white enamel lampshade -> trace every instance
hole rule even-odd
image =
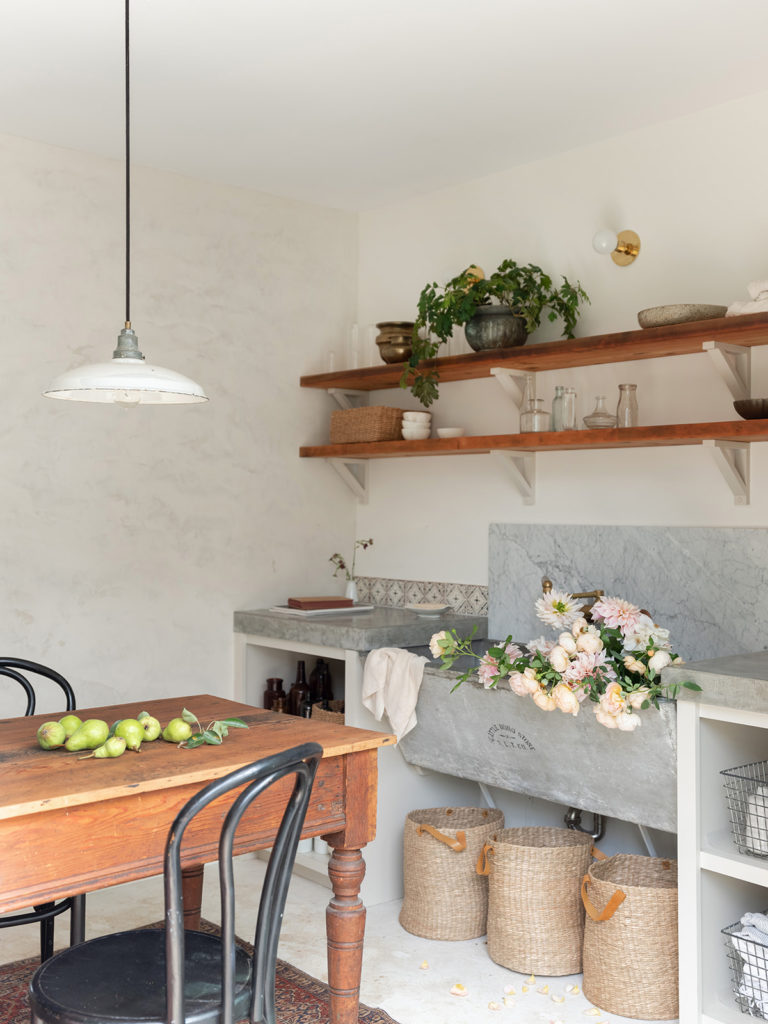
[[[90,364],[64,372],[56,378],[43,394],[50,398],[129,405],[194,403],[207,401],[207,396],[201,386],[189,378],[174,371],[146,363],[138,348],[134,332],[128,327],[121,331],[117,349],[111,362]]]

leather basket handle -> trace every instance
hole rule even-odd
[[[478,875],[487,876],[490,874],[490,858],[494,851],[494,847],[488,842],[484,843],[479,855],[476,865],[476,872]]]
[[[599,861],[607,860],[607,855],[603,852],[594,844],[591,847],[590,854],[593,858]]]
[[[616,890],[602,911],[598,911],[587,894],[587,888],[590,882],[589,874],[585,874],[582,881],[581,892],[582,900],[586,911],[594,922],[602,922],[610,919],[618,908],[624,901],[626,897],[625,893],[619,889]]]
[[[466,833],[463,831],[457,831],[456,838],[452,838],[440,832],[431,825],[419,825],[417,828],[417,835],[422,835],[425,831],[446,845],[455,852],[463,852],[466,848]]]

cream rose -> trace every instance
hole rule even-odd
[[[571,628],[572,635],[576,638],[583,632],[589,629],[589,624],[584,617],[576,619]]]
[[[547,693],[543,688],[539,687],[537,691],[531,696],[534,702],[542,711],[551,711],[555,709],[556,705],[555,699],[552,695]]]
[[[563,712],[575,716],[579,713],[579,701],[577,696],[565,683],[559,683],[554,688],[552,692],[552,696],[558,709]]]
[[[529,666],[523,672],[525,690],[528,695],[532,695],[538,691],[539,687],[539,681],[535,669]]]
[[[599,703],[592,706],[598,723],[609,729],[614,729],[618,728],[617,718],[616,716],[605,711]]]
[[[558,639],[558,646],[565,650],[568,655],[572,655],[576,653],[577,645],[575,638],[570,632],[562,632]]]
[[[641,675],[645,675],[647,670],[645,665],[636,659],[631,655],[627,655],[624,659],[624,664],[627,670]]]
[[[672,663],[672,657],[666,650],[657,650],[649,660],[648,667],[655,672],[659,672]]]
[[[613,682],[608,684],[605,691],[601,697],[599,702],[603,709],[610,714],[617,715],[623,713],[626,707],[626,696],[618,682]]]
[[[452,647],[451,638],[447,631],[442,631],[433,635],[429,644],[429,648],[431,653],[434,658],[438,658],[449,651],[450,647]]]
[[[570,662],[568,654],[561,646],[557,645],[548,653],[548,660],[557,673],[564,673]]]
[[[641,709],[642,705],[649,697],[649,689],[646,687],[642,687],[628,695],[628,701],[633,710],[637,711]]]
[[[576,640],[576,646],[579,651],[584,653],[595,654],[602,650],[604,646],[603,642],[599,635],[594,632],[588,631],[580,634]]]

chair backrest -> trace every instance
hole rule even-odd
[[[261,1020],[266,987],[274,986],[274,977],[266,977],[269,965],[274,966],[285,901],[296,852],[322,750],[318,743],[307,743],[259,760],[208,784],[181,809],[169,831],[165,854],[165,887],[167,1024],[184,1024],[184,936],[180,850],[185,829],[197,814],[215,799],[238,787],[246,787],[234,800],[223,824],[219,845],[219,861],[222,919],[222,1024],[234,1024],[235,950],[235,906],[232,856],[235,833],[243,814],[253,801],[270,786],[286,776],[296,776],[272,849],[262,889],[254,943],[251,1019]]]
[[[66,699],[66,711],[76,710],[76,703],[74,691],[68,681],[56,671],[38,663],[22,659],[6,657],[0,657],[0,675],[11,678],[21,685],[27,696],[27,705],[24,715],[29,717],[35,713],[36,703],[36,696],[33,684],[29,680],[26,674],[32,674],[44,677],[56,683],[64,692]]]

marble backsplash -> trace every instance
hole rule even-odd
[[[604,590],[608,596],[620,596],[648,610],[655,620],[670,630],[673,647],[686,661],[698,660],[768,649],[768,529],[752,528],[491,524],[489,534],[489,636],[502,638],[510,634],[523,641],[552,631],[535,616],[534,603],[541,593],[541,577],[548,576],[557,590],[577,591]]]
[[[359,602],[391,607],[403,607],[408,604],[429,602],[446,604],[459,614],[486,615],[488,610],[488,587],[479,585],[407,580],[361,576],[357,577]]]

